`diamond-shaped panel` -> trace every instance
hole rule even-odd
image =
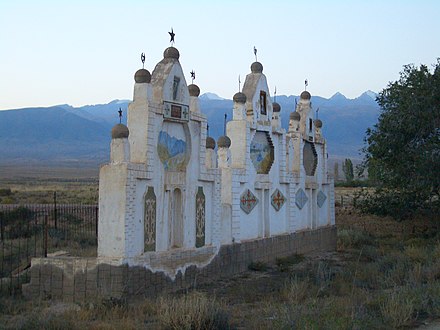
[[[296,193],[295,198],[295,202],[298,208],[301,209],[302,209],[307,202],[308,200],[308,198],[305,193],[303,189],[301,187]]]
[[[327,198],[325,194],[321,191],[319,191],[317,197],[317,205],[321,208],[323,205]]]
[[[258,200],[256,196],[248,189],[244,191],[240,198],[240,206],[243,211],[248,214],[251,212],[258,202]]]
[[[284,204],[286,200],[285,196],[283,195],[279,189],[276,189],[271,196],[271,203],[273,207],[274,207],[276,211],[279,211]]]

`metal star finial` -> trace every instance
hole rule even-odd
[[[191,74],[192,84],[196,78],[194,70],[193,70],[189,73]]]
[[[307,78],[305,81],[305,90],[307,90],[308,82]]]
[[[320,111],[319,106],[316,111],[316,119],[320,119],[318,118],[319,114],[319,109]]]
[[[276,92],[276,87],[275,85],[274,94],[274,102],[276,102],[276,98],[277,90]]]
[[[240,93],[241,89],[241,83],[240,74],[238,77],[239,91]]]
[[[120,123],[122,123],[122,115],[123,113],[121,108],[119,108],[119,111],[118,111]]]
[[[170,41],[171,45],[174,45],[175,41],[175,33],[173,32],[173,28],[171,28],[171,32],[168,32],[170,36]]]
[[[141,62],[142,60],[143,70],[144,68],[145,58],[145,54],[143,53],[141,53]]]
[[[255,46],[254,45],[254,51],[253,49],[254,52],[256,62],[257,60],[257,50]]]

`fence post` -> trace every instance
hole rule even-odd
[[[57,228],[57,206],[56,191],[54,191],[54,226],[56,230]]]
[[[46,213],[44,223],[44,257],[47,258],[48,239],[48,216]]]
[[[99,210],[97,206],[95,209],[95,234],[97,238],[98,236],[98,210]]]

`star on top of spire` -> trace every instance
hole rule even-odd
[[[175,33],[173,32],[173,28],[171,28],[171,32],[168,32],[170,36],[170,42],[173,46],[175,42]]]

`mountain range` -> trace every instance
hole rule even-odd
[[[59,105],[45,108],[41,107],[0,111],[0,164],[15,164],[27,162],[88,164],[92,166],[107,162],[109,158],[109,147],[111,136],[110,132],[113,125],[119,122],[118,113],[119,108],[123,109],[125,113],[128,106],[129,100],[115,100],[107,104],[89,105],[78,107],[73,107],[69,105]],[[317,96],[312,96],[312,105],[317,117],[323,121],[323,134],[328,142],[328,152],[331,157],[342,157],[361,158],[359,151],[363,144],[366,129],[376,123],[380,110],[375,100],[375,93],[368,91],[354,99],[347,99],[344,95],[337,93],[328,99]],[[216,139],[224,133],[224,120],[232,119],[232,100],[224,99],[213,93],[205,93],[199,97],[201,111],[207,115],[209,127],[209,135]],[[298,96],[277,96],[276,100],[281,106],[281,121],[284,128],[288,127],[289,113],[294,110]],[[124,113],[123,124],[127,121]]]

